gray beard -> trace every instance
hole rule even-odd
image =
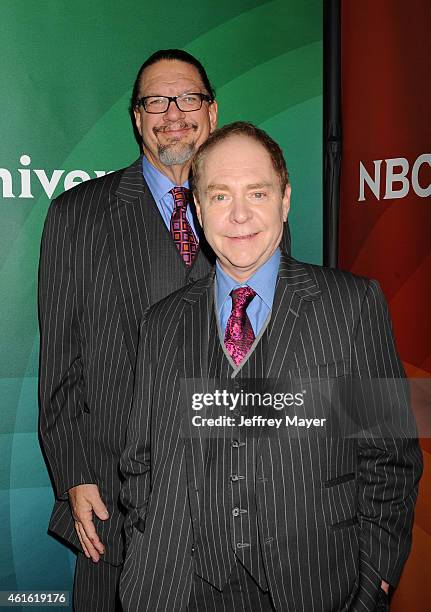
[[[186,143],[182,144],[178,142],[174,142],[167,145],[158,145],[158,153],[160,162],[166,166],[181,165],[189,161],[193,156],[195,149],[194,143],[190,144]]]

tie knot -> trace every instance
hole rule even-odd
[[[170,190],[171,195],[172,194],[174,202],[174,208],[182,207],[180,208],[186,208],[188,203],[191,201],[191,193],[190,189],[181,186],[177,186]]]
[[[232,309],[238,309],[242,311],[246,311],[245,310],[256,294],[256,293],[250,286],[244,286],[231,291],[232,303]]]

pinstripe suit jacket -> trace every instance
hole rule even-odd
[[[203,245],[190,270],[184,265],[142,176],[140,159],[128,168],[85,183],[63,194],[51,205],[44,228],[40,265],[39,304],[41,339],[40,368],[40,436],[52,476],[57,498],[50,524],[53,532],[80,548],[67,500],[67,489],[81,483],[97,483],[110,514],[108,522],[96,522],[97,530],[106,547],[104,559],[113,563],[121,563],[123,546],[121,534],[123,517],[118,501],[120,482],[118,460],[124,446],[126,427],[131,405],[139,327],[142,315],[148,306],[195,279],[205,276],[212,267]],[[284,239],[289,240],[288,227]]]
[[[264,483],[256,489],[260,541],[268,584],[277,611],[373,610],[382,577],[395,587],[409,551],[414,507],[421,468],[421,455],[416,439],[398,436],[379,438],[371,433],[361,439],[291,434],[260,435],[257,459]],[[195,380],[205,380],[207,374],[209,321],[213,302],[213,276],[209,276],[150,307],[143,324],[137,363],[136,387],[126,446],[120,465],[125,478],[121,497],[129,511],[126,521],[127,554],[119,591],[125,611],[186,610],[194,571],[194,554],[200,543],[200,518],[205,450],[205,438],[184,436],[184,415],[191,412],[183,390]],[[377,283],[335,270],[317,267],[282,256],[268,335],[266,375],[281,382],[293,376],[318,378],[321,383],[336,377],[403,377],[403,372],[395,347],[385,301]],[[405,397],[398,408],[409,427],[412,417]]]

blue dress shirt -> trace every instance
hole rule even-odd
[[[256,338],[272,309],[280,261],[280,251],[278,248],[270,259],[264,264],[244,283],[240,284],[223,271],[217,260],[216,266],[216,285],[215,289],[216,301],[216,310],[221,330],[224,336],[228,319],[231,313],[232,307],[231,291],[239,287],[249,286],[257,293],[251,301],[246,310]]]
[[[168,191],[177,186],[169,178],[157,169],[143,155],[142,167],[143,175],[152,194],[162,218],[169,232],[170,230],[170,222],[174,206],[173,195]],[[186,211],[186,217],[189,222],[198,242],[199,240],[199,232],[196,232],[195,221],[189,205]],[[181,186],[189,188],[189,182],[187,181]]]

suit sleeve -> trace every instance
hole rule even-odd
[[[66,500],[68,489],[78,484],[95,482],[87,461],[84,429],[83,425],[84,411],[84,384],[72,258],[71,224],[68,215],[67,207],[61,205],[55,200],[51,205],[46,219],[42,239],[39,272],[39,288],[40,358],[39,381],[40,415],[39,425],[41,441],[54,481],[57,497]]]
[[[140,336],[136,366],[136,373],[133,404],[128,425],[126,445],[120,461],[120,469],[124,478],[120,499],[127,512],[124,526],[126,538],[126,550],[130,542],[133,531],[133,526],[140,520],[145,520],[146,511],[151,487],[150,468],[151,414],[154,367],[151,362],[151,348],[154,348],[151,338],[151,334],[145,315],[140,330]]]
[[[395,587],[399,580],[402,569],[410,550],[414,508],[418,490],[418,482],[422,472],[422,457],[416,434],[414,418],[410,409],[408,389],[403,368],[396,350],[391,323],[385,299],[377,281],[370,281],[366,291],[356,331],[353,355],[353,375],[360,381],[356,389],[361,410],[366,424],[358,438],[359,454],[359,511],[361,552],[380,577]]]

